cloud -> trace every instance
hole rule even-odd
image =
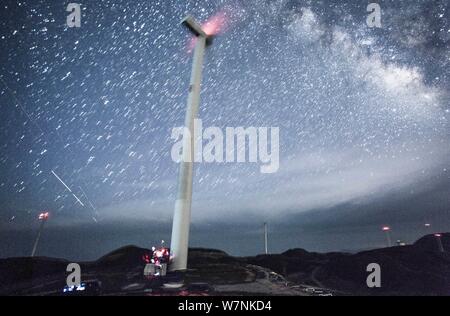
[[[348,149],[337,151],[317,151],[299,153],[292,159],[283,162],[280,171],[272,176],[257,174],[237,183],[226,182],[215,188],[211,188],[210,183],[198,183],[198,177],[195,181],[192,218],[195,223],[234,221],[244,222],[267,219],[282,219],[294,214],[315,209],[327,208],[348,202],[375,199],[422,181],[433,176],[442,167],[440,161],[450,153],[445,147],[437,152],[432,144],[424,148],[428,155],[419,157],[415,152],[406,151],[402,154],[388,153],[384,155],[372,155],[362,149]],[[165,198],[130,201],[109,206],[100,210],[100,214],[108,221],[148,220],[155,222],[166,222],[172,220],[174,200]],[[231,165],[221,165],[221,168],[232,170]]]
[[[196,201],[197,206],[194,218],[199,221],[212,220],[222,218],[226,219],[237,218],[241,221],[250,220],[257,218],[278,218],[318,208],[327,208],[346,202],[362,199],[371,199],[383,196],[388,193],[421,181],[441,170],[440,161],[449,154],[449,150],[444,148],[440,151],[432,150],[433,146],[428,147],[429,152],[427,156],[419,157],[413,152],[406,152],[400,155],[380,156],[372,155],[360,149],[349,149],[333,152],[322,152],[298,153],[295,158],[288,161],[283,161],[281,171],[275,175],[277,179],[256,176],[234,190],[229,186],[220,190],[233,192],[228,202],[224,204],[218,204],[216,199],[201,199],[199,195]],[[259,184],[265,189],[252,191]]]

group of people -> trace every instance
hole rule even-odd
[[[153,254],[152,256],[151,263],[153,263],[157,266],[161,266],[163,264],[168,264],[169,262],[170,254],[168,248],[162,247],[157,249],[154,247],[152,247]]]
[[[158,248],[154,247],[151,248],[152,252],[151,256],[147,254],[143,255],[143,259],[146,263],[144,270],[144,276],[164,276],[166,273],[170,258],[170,254],[169,249],[162,245]]]

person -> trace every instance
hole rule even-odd
[[[155,265],[155,267],[158,271],[155,275],[165,274],[164,271],[166,271],[168,260],[169,262],[169,255],[170,257],[169,251],[168,249],[162,246],[161,248],[157,249],[154,248],[156,247],[152,247],[153,253],[152,257],[152,261]]]

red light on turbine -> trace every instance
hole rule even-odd
[[[49,216],[49,212],[42,212],[44,213],[40,213],[38,219],[41,220],[47,220]]]
[[[389,231],[390,229],[390,227],[389,226],[386,226],[382,227],[382,230],[385,231]]]
[[[207,21],[202,24],[201,27],[204,33],[209,36],[214,36],[224,32],[228,28],[230,24],[230,20],[228,17],[230,14],[229,10],[223,9],[214,15],[210,17]],[[188,52],[190,53],[194,49],[197,38],[192,36],[188,43]]]
[[[214,35],[218,34],[226,29],[228,23],[227,16],[225,12],[226,11],[221,11],[209,18],[209,20],[205,22],[202,26],[203,31],[208,35]]]

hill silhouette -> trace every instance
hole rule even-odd
[[[291,249],[280,254],[259,255],[250,257],[233,257],[220,250],[200,248],[189,248],[189,269],[186,273],[185,280],[187,284],[208,283],[212,288],[221,289],[233,284],[236,293],[245,294],[250,285],[273,274],[280,275],[279,279],[290,286],[313,287],[327,289],[335,294],[350,295],[448,295],[450,291],[450,233],[442,233],[440,237],[444,253],[440,248],[435,235],[425,235],[411,245],[374,249],[353,254],[341,252],[321,253],[309,252],[303,249]],[[67,260],[43,257],[22,257],[14,258],[0,259],[0,295],[15,295],[58,294],[65,284]],[[128,289],[134,287],[139,289],[149,285],[143,283],[143,270],[145,263],[141,257],[146,254],[151,254],[151,250],[130,245],[111,252],[92,262],[80,262],[84,280],[94,279],[102,284],[102,294],[127,294]],[[365,269],[369,263],[378,263],[381,268],[381,288],[367,288],[366,279],[369,273]],[[282,288],[259,282],[260,293],[273,293]],[[162,285],[157,278],[150,286],[154,288]],[[272,286],[270,292],[266,292],[262,285]],[[291,291],[286,295],[297,295]]]

